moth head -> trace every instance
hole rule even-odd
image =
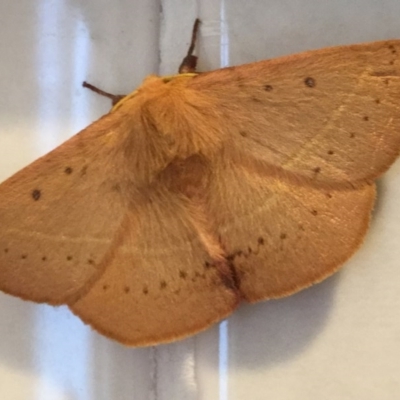
[[[117,103],[112,112],[121,112],[132,125],[132,135],[137,137],[132,139],[136,142],[140,140],[155,152],[165,161],[169,162],[175,159],[186,159],[197,154],[209,156],[220,148],[222,131],[220,122],[220,117],[207,95],[191,88],[188,84],[196,75],[192,73],[161,77],[151,75],[147,77],[139,88]]]

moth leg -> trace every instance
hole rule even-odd
[[[192,33],[191,41],[187,54],[180,65],[178,70],[179,74],[189,73],[193,73],[196,72],[196,68],[198,56],[193,55],[193,53],[197,39],[197,35],[201,21],[197,18],[194,23]]]
[[[112,103],[113,106],[119,102],[122,98],[126,97],[126,95],[115,95],[104,91],[91,84],[84,81],[82,84],[82,86],[89,89],[98,94],[111,99]]]

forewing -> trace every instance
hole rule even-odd
[[[112,115],[107,115],[53,151],[36,161],[13,176],[0,185],[0,289],[6,292],[29,300],[59,304],[78,295],[79,291],[89,282],[96,279],[103,270],[113,251],[113,241],[127,209],[126,192],[122,193],[127,180],[125,171],[122,167],[123,157],[121,138],[117,133],[119,128]]]
[[[256,166],[271,175],[290,177],[295,181],[307,179],[311,183],[331,188],[358,186],[373,180],[385,171],[398,156],[400,145],[400,40],[335,47],[201,74],[189,81],[188,88],[208,98],[219,120],[220,134],[224,139],[224,148],[236,162]]]

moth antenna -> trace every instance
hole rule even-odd
[[[180,65],[178,70],[179,74],[188,73],[192,73],[196,72],[196,68],[197,62],[198,57],[192,54],[195,48],[195,46],[197,39],[197,35],[199,28],[199,26],[201,22],[199,18],[197,18],[194,23],[192,32],[191,41],[187,54]]]
[[[83,87],[87,88],[100,95],[111,99],[112,103],[113,106],[126,96],[127,95],[115,95],[108,92],[102,90],[91,84],[84,81],[82,84]]]

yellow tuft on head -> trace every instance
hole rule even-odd
[[[142,85],[137,89],[136,89],[123,98],[112,107],[111,112],[113,112],[120,108],[126,101],[136,96],[140,88],[149,83],[149,81],[160,80],[164,83],[167,83],[177,78],[186,78],[193,77],[199,75],[196,73],[182,73],[184,74],[179,74],[169,75],[161,77],[159,77],[156,75],[150,75],[145,78]]]

